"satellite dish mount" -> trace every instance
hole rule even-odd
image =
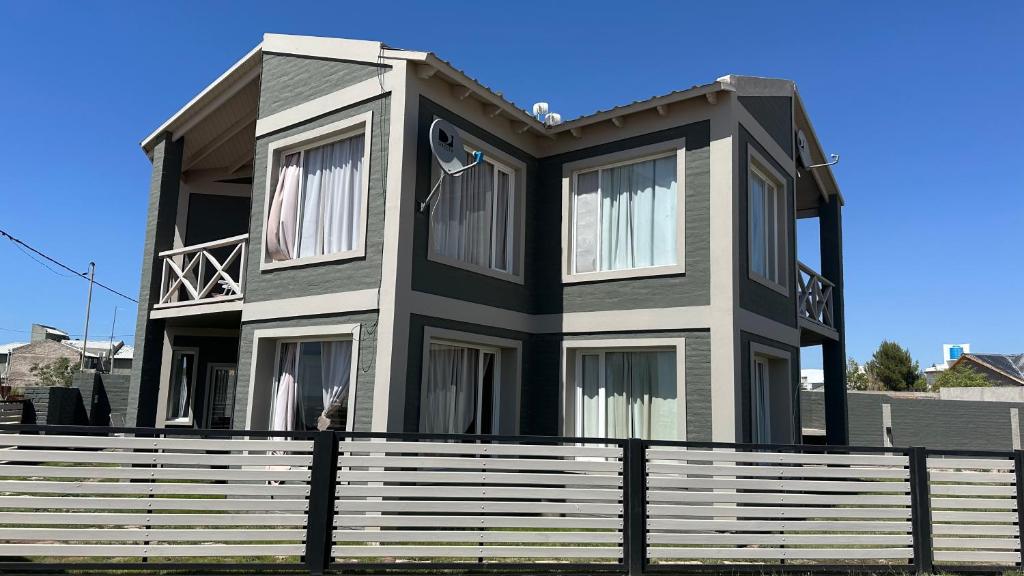
[[[419,204],[419,209],[422,213],[430,206],[439,190],[445,175],[457,177],[479,164],[483,161],[483,153],[478,150],[472,153],[473,160],[470,164],[465,163],[464,147],[460,132],[450,123],[439,118],[432,122],[429,133],[430,147],[442,170],[440,177],[425,200]]]

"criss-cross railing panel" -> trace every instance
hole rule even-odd
[[[248,235],[242,235],[206,243],[160,252],[162,270],[160,296],[157,307],[166,307],[238,299],[243,295],[246,250]]]
[[[835,328],[833,308],[833,294],[834,284],[822,276],[816,271],[802,263],[798,263],[798,268],[796,279],[798,290],[798,308],[800,316],[830,328]]]

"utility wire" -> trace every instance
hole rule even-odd
[[[74,275],[83,279],[87,278],[87,272],[79,272],[52,257],[36,249],[19,239],[13,236],[0,228],[0,236],[4,237],[8,239],[21,249],[23,247],[47,260],[52,263],[70,272]],[[138,304],[137,300],[99,282],[94,280],[94,284],[114,294]],[[59,273],[51,268],[47,265],[33,257],[33,259],[55,273]]]

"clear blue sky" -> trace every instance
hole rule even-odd
[[[269,32],[377,39],[398,47],[434,51],[524,107],[544,99],[565,118],[708,81],[728,73],[795,79],[826,150],[843,156],[835,171],[847,201],[845,239],[849,355],[865,361],[883,337],[904,343],[923,366],[940,359],[942,342],[971,342],[975,351],[1024,352],[1024,308],[1018,303],[1024,287],[1021,96],[1024,92],[1024,2],[790,3],[744,2],[514,3],[515,10],[494,3],[306,2],[30,2],[0,3],[0,50],[4,51],[0,101],[0,227],[81,269],[96,260],[99,280],[137,296],[150,166],[137,143]],[[51,274],[3,240],[0,249],[0,342],[22,340],[34,320],[82,333],[85,282]],[[108,336],[114,307],[121,307],[115,333],[130,341],[136,314],[130,302],[97,292],[91,333]]]

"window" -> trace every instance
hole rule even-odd
[[[576,434],[588,437],[637,438],[656,440],[681,440],[679,418],[685,417],[679,412],[676,355],[675,350],[602,350],[580,349],[576,355]]]
[[[784,199],[776,180],[767,176],[765,172],[752,165],[748,174],[749,188],[748,201],[749,223],[749,259],[751,275],[755,278],[764,280],[779,286],[785,286],[785,249],[783,225]]]
[[[363,133],[338,140],[278,155],[280,159],[277,169],[276,187],[270,195],[265,232],[265,262],[282,262],[305,259],[325,259],[350,255],[357,255],[362,246],[363,224],[365,220],[366,150]]]
[[[172,365],[171,380],[168,393],[166,412],[166,422],[171,423],[192,423],[192,397],[196,379],[198,349],[174,349],[172,357]]]
[[[494,414],[495,392],[498,388],[499,360],[500,356],[497,349],[444,341],[430,341],[421,400],[419,430],[428,433],[489,434],[497,429]]]
[[[578,172],[574,176],[572,203],[572,242],[571,273],[579,274],[670,266],[676,265],[681,257],[678,250],[679,221],[677,191],[677,153],[669,155]]]
[[[483,162],[457,177],[445,176],[430,215],[430,243],[432,255],[443,261],[453,261],[484,269],[510,274],[514,273],[514,266],[516,218],[515,179],[514,171],[485,157]],[[434,180],[440,177],[439,170],[434,169]],[[467,161],[472,163],[472,157],[467,152]]]
[[[752,432],[751,441],[755,443],[770,443],[772,436],[771,432],[770,377],[771,370],[769,362],[763,358],[755,357],[753,364],[753,374],[751,390],[751,402]]]
[[[236,385],[236,366],[232,364],[209,364],[206,382],[208,396],[207,403],[207,416],[204,426],[214,429],[230,429],[232,424]]]
[[[332,428],[348,431],[353,408],[351,404],[353,373],[353,340],[326,340],[322,341],[283,341],[278,344],[278,358],[270,418],[271,430],[312,430]]]

